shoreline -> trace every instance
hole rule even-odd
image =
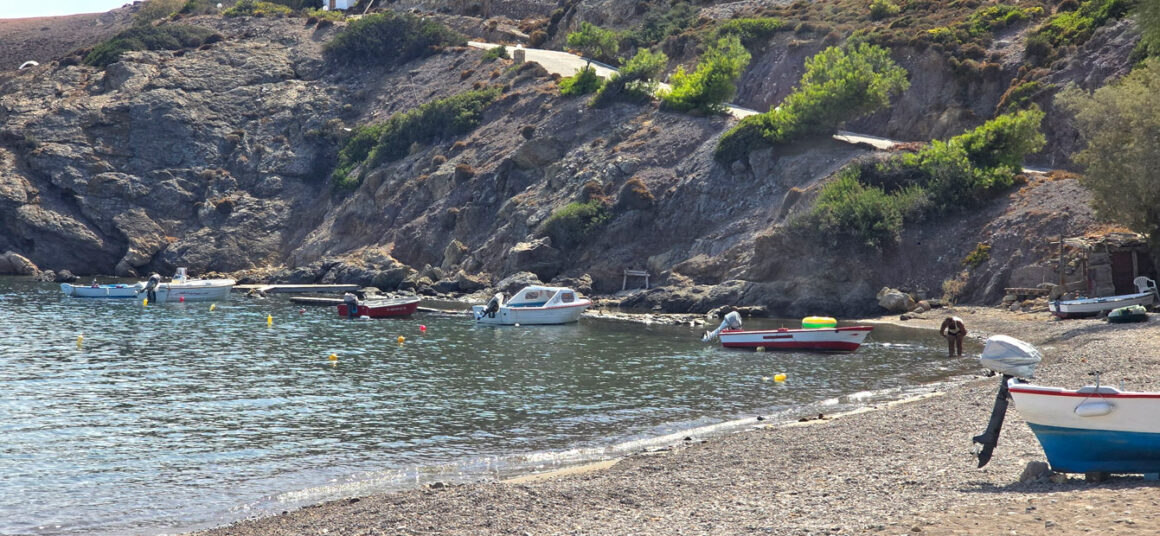
[[[197,533],[206,535],[345,534],[668,534],[682,533],[989,534],[1017,530],[1021,534],[1069,534],[1093,527],[1115,527],[1118,533],[1149,533],[1159,518],[1152,495],[1160,484],[1137,475],[1115,476],[1102,483],[1086,483],[1082,475],[1021,483],[1020,476],[1027,462],[1047,459],[1017,410],[1009,411],[994,459],[985,467],[977,470],[970,438],[984,429],[998,385],[995,378],[982,378],[938,386],[933,392],[902,403],[880,403],[833,418],[756,427],[699,441],[681,441],[667,449],[635,452],[589,467],[516,480],[437,486],[329,502],[263,518],[251,519]],[[1108,377],[1124,378],[1132,390],[1160,390],[1160,354],[1160,323],[1110,325],[1098,320],[1054,320],[1044,313],[1014,313],[998,308],[958,307],[904,322],[887,316],[861,320],[935,329],[947,312],[963,317],[974,339],[1005,332],[1036,345],[1046,356],[1037,373],[1038,383],[1075,388],[1091,382],[1086,372],[1099,369]]]

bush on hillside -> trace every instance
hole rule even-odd
[[[570,249],[576,247],[590,234],[605,224],[612,217],[607,206],[602,200],[592,200],[584,203],[574,202],[556,211],[543,222],[540,227],[540,235],[551,237],[553,245],[560,249]]]
[[[284,5],[268,1],[254,0],[239,0],[234,6],[226,10],[222,14],[226,17],[277,17],[286,16],[292,13],[292,9]]]
[[[614,102],[645,102],[655,93],[659,83],[658,79],[668,62],[668,57],[662,52],[654,53],[648,49],[639,49],[636,54],[629,60],[598,89],[590,104],[595,107],[605,106]]]
[[[133,17],[134,24],[141,25],[146,25],[158,20],[166,18],[179,11],[183,6],[185,0],[149,0],[140,5]]]
[[[823,186],[817,202],[811,211],[791,221],[789,231],[800,234],[814,234],[831,241],[851,238],[868,247],[877,248],[896,243],[905,223],[918,221],[930,214],[938,214],[973,208],[1000,195],[1015,184],[1021,160],[1027,153],[1039,150],[1046,143],[1038,128],[1043,115],[1037,108],[999,117],[946,142],[934,141],[916,153],[899,155],[880,161],[863,161],[850,164],[839,171],[836,178]]]
[[[899,6],[889,0],[871,0],[869,8],[869,12],[871,20],[879,20],[897,15],[900,11]]]
[[[715,154],[719,161],[731,162],[745,156],[763,140],[768,144],[786,143],[801,136],[830,132],[844,122],[888,106],[892,96],[904,92],[909,86],[906,70],[896,65],[885,49],[864,43],[842,48],[831,47],[806,60],[806,70],[799,85],[778,107],[766,113],[747,117],[720,139]]]
[[[384,162],[396,160],[408,154],[412,144],[433,142],[443,138],[460,135],[469,132],[478,125],[486,108],[500,96],[501,88],[494,87],[485,89],[465,92],[443,99],[430,102],[410,111],[393,115],[384,123],[359,127],[343,145],[339,152],[338,163],[332,176],[336,187],[351,188],[360,183],[365,172]],[[352,176],[353,171],[362,164],[364,171],[356,177]]]
[[[94,47],[83,59],[85,64],[103,68],[119,60],[122,54],[129,51],[146,50],[176,50],[197,47],[209,42],[215,42],[221,39],[220,35],[208,29],[195,26],[175,24],[163,24],[158,26],[146,25],[133,27],[117,34],[112,38]]]
[[[330,61],[348,65],[374,65],[393,66],[433,54],[442,47],[466,44],[465,38],[441,24],[432,20],[420,18],[410,14],[397,14],[390,11],[366,16],[352,22],[324,46],[324,54]]]
[[[604,80],[597,75],[595,69],[589,66],[581,68],[574,76],[562,78],[559,82],[560,93],[564,96],[581,96],[597,92],[604,85]]]
[[[789,29],[782,19],[769,17],[762,18],[739,18],[726,20],[714,29],[707,41],[711,43],[717,42],[720,38],[732,35],[738,37],[747,48],[770,38],[777,32]]]
[[[1075,11],[1059,11],[1050,17],[1026,39],[1026,53],[1028,57],[1036,60],[1041,64],[1051,59],[1054,50],[1066,45],[1080,45],[1087,41],[1095,31],[1109,21],[1123,17],[1134,4],[1134,0],[1084,0]]]
[[[614,63],[619,49],[617,33],[611,30],[606,30],[587,22],[582,22],[579,31],[567,34],[566,43],[568,48],[577,51],[584,57],[608,63]]]
[[[665,107],[679,111],[707,113],[721,113],[736,93],[736,83],[749,63],[751,56],[741,43],[737,36],[727,36],[720,39],[703,54],[694,72],[687,74],[681,66],[671,78],[671,91],[662,93],[661,98]]]
[[[507,59],[511,58],[505,46],[499,45],[487,50],[481,58],[481,63],[487,63],[495,61],[500,58]]]
[[[693,26],[696,21],[698,7],[687,0],[678,0],[670,4],[666,3],[655,7],[653,3],[646,4],[649,9],[644,15],[640,24],[634,28],[629,30],[621,36],[621,41],[628,46],[639,48],[648,48],[660,43],[671,36],[676,35]]]

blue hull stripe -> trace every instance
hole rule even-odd
[[[1160,434],[1149,433],[1081,429],[1029,424],[1041,444],[1053,471],[1074,473],[1085,472],[1139,473],[1160,473]]]

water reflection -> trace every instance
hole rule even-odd
[[[55,285],[0,277],[0,338],[6,350],[0,358],[0,434],[0,533],[155,533],[224,523],[243,515],[282,510],[305,502],[414,485],[416,481],[468,479],[607,455],[623,442],[637,448],[650,438],[739,417],[784,412],[829,399],[845,405],[852,393],[890,393],[972,370],[970,360],[945,360],[941,338],[889,326],[877,327],[867,343],[855,354],[753,353],[700,343],[700,328],[584,320],[575,326],[476,327],[465,317],[421,315],[411,319],[352,320],[339,318],[331,308],[308,308],[305,313],[282,297],[256,301],[237,296],[215,305],[193,302],[144,307],[134,300],[104,301],[63,298]],[[784,385],[767,381],[779,371],[790,378]],[[753,322],[754,329],[778,324]]]

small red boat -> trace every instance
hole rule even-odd
[[[357,306],[357,316],[364,316],[373,318],[407,316],[412,314],[417,310],[420,300],[417,296],[408,298],[401,298],[360,301]],[[349,316],[348,306],[344,303],[337,306],[339,316]]]

